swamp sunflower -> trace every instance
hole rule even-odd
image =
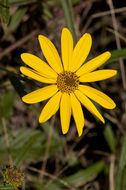
[[[39,58],[34,55],[27,53],[21,54],[21,58],[25,64],[30,67],[25,67],[21,66],[20,70],[23,74],[36,80],[43,83],[51,83],[47,86],[34,91],[24,96],[22,99],[25,103],[32,104],[43,101],[49,99],[42,111],[39,118],[39,122],[42,123],[46,121],[60,109],[61,126],[63,134],[67,133],[69,128],[71,116],[71,112],[72,112],[76,125],[79,137],[81,136],[83,131],[84,123],[84,115],[82,109],[81,104],[87,108],[90,112],[104,123],[105,123],[104,119],[91,100],[95,101],[103,107],[108,109],[112,109],[116,107],[116,105],[113,100],[102,92],[91,87],[86,85],[85,83],[100,81],[114,76],[118,72],[115,70],[106,69],[94,71],[109,59],[112,54],[108,51],[107,51],[85,63],[84,63],[88,55],[91,48],[92,43],[92,39],[90,34],[86,33],[82,36],[74,48],[73,47],[73,41],[72,36],[70,32],[67,28],[63,28],[61,36],[61,52],[62,62],[55,47],[51,41],[46,37],[42,35],[38,35],[39,42],[43,53],[48,63],[48,64]]]

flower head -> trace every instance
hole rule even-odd
[[[26,95],[22,99],[23,101],[30,104],[39,102],[50,98],[50,99],[45,106],[42,111],[39,118],[40,123],[47,121],[51,116],[55,114],[60,106],[60,114],[62,130],[63,134],[67,133],[69,128],[71,115],[71,110],[73,114],[79,136],[81,135],[83,130],[84,124],[84,115],[82,109],[81,104],[85,106],[90,112],[98,118],[104,123],[104,119],[100,113],[90,99],[96,102],[105,108],[112,109],[116,107],[114,101],[106,95],[98,90],[84,84],[83,83],[89,82],[93,82],[102,80],[107,79],[116,75],[117,71],[108,69],[104,70],[93,71],[104,63],[109,59],[111,55],[108,51],[83,64],[85,61],[89,53],[91,47],[92,41],[90,34],[87,33],[82,36],[74,48],[73,47],[73,41],[72,36],[70,32],[67,28],[63,28],[61,36],[61,49],[62,63],[58,53],[55,47],[51,41],[43,35],[39,35],[39,42],[43,53],[48,63],[48,64],[39,58],[31,54],[27,53],[20,54],[24,63],[28,65],[31,68],[21,67],[20,69],[23,74],[32,78],[40,82],[52,84],[34,91]]]
[[[24,175],[21,170],[16,167],[7,167],[4,172],[3,174],[4,178],[4,181],[9,184],[15,187],[17,187],[21,185],[23,183],[24,179]]]

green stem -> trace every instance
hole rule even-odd
[[[77,39],[74,25],[74,19],[72,9],[72,1],[70,0],[60,0],[61,2],[65,17],[67,25],[67,26],[70,30],[72,33],[73,38],[75,43],[76,43]]]

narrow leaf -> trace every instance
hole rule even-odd
[[[122,170],[123,170],[126,165],[126,135],[125,135],[123,140],[121,153],[119,163],[119,169]]]
[[[115,151],[117,142],[116,139],[115,135],[110,124],[107,124],[104,129],[104,136],[106,140],[111,151],[114,152]]]
[[[11,185],[7,185],[6,183],[6,185],[2,184],[0,184],[0,190],[6,190],[10,189],[13,190],[13,187]]]
[[[0,8],[2,17],[3,23],[8,25],[10,18],[9,9],[10,3],[9,5],[9,0],[1,0],[0,3]]]
[[[37,134],[35,134],[31,137],[29,139],[24,145],[24,147],[23,145],[19,153],[14,161],[14,165],[17,166],[19,166],[25,159],[28,153],[31,149],[31,148],[35,141],[38,136],[38,132]]]
[[[71,185],[75,185],[79,184],[83,182],[83,183],[85,182],[92,177],[96,176],[97,175],[102,171],[104,167],[104,163],[101,161],[98,162],[91,166],[86,169],[81,170],[75,174],[72,175],[68,177],[63,179],[65,181]]]
[[[5,119],[7,123],[11,115],[13,107],[13,97],[14,99],[13,92],[11,91],[9,91],[7,92],[2,96],[0,96],[0,129],[2,130],[3,129],[2,124],[2,120],[1,119],[2,117],[5,118]]]
[[[119,50],[112,50],[111,53],[111,58],[105,63],[110,63],[116,61],[117,61],[121,58],[126,59],[126,48],[123,48]]]
[[[27,10],[27,8],[20,8],[15,12],[17,13],[13,13],[15,14],[11,16],[10,24],[8,26],[8,31],[11,32],[15,30],[16,30],[16,29],[20,23]]]
[[[125,168],[121,171],[119,171],[117,176],[116,177],[116,183],[115,190],[126,190],[126,168]]]
[[[15,89],[17,93],[18,93],[20,97],[24,96],[26,93],[24,89],[24,86],[21,82],[17,76],[10,74],[9,73],[9,78],[11,83]]]

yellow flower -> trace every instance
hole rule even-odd
[[[60,106],[60,114],[62,130],[63,134],[67,133],[69,128],[71,115],[71,110],[73,114],[79,136],[81,136],[83,130],[84,124],[84,115],[82,110],[81,103],[94,115],[98,118],[104,123],[105,123],[104,119],[90,99],[96,102],[105,108],[112,109],[116,107],[116,105],[113,100],[103,93],[82,83],[93,82],[102,80],[107,79],[116,75],[117,71],[108,69],[104,70],[93,71],[104,63],[110,58],[111,54],[107,51],[82,65],[85,61],[89,53],[91,47],[92,41],[90,34],[86,33],[82,36],[73,50],[73,41],[72,36],[70,32],[67,28],[62,29],[61,42],[61,49],[62,63],[58,53],[55,47],[51,41],[43,35],[39,35],[38,39],[43,53],[48,63],[48,64],[39,58],[34,55],[27,53],[21,54],[21,58],[25,64],[32,68],[21,67],[20,70],[23,74],[36,80],[40,82],[46,83],[50,83],[52,84],[29,93],[22,98],[23,101],[30,104],[36,103],[50,98],[50,99],[45,106],[42,111],[39,118],[40,123],[47,121],[50,117],[56,113]]]

